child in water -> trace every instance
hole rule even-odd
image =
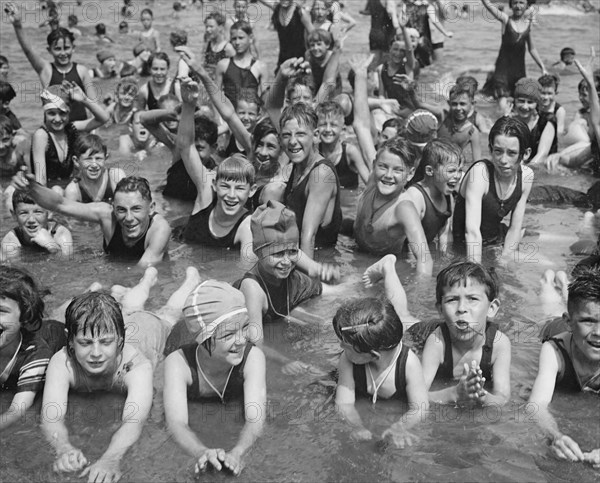
[[[569,286],[566,311],[562,314],[563,324],[567,330],[553,333],[546,331],[539,358],[539,368],[526,409],[528,414],[535,414],[537,422],[544,432],[552,440],[551,449],[558,458],[574,461],[590,462],[595,468],[600,468],[600,449],[584,452],[576,441],[559,430],[558,425],[551,413],[549,407],[556,389],[571,392],[583,392],[600,393],[600,271],[596,269],[581,270]],[[554,289],[555,298],[561,297]]]
[[[13,124],[7,116],[0,114],[0,178],[10,178],[23,166],[28,166],[29,161],[25,152],[23,152],[22,143],[17,144],[17,134]]]
[[[67,337],[67,346],[54,355],[49,363],[43,401],[44,407],[60,407],[59,413],[42,411],[42,430],[56,452],[54,472],[82,472],[81,476],[89,475],[88,481],[118,481],[121,475],[120,462],[126,452],[139,438],[151,407],[153,394],[153,372],[162,354],[169,331],[179,316],[187,296],[200,281],[198,270],[189,267],[183,284],[171,296],[166,305],[155,314],[143,310],[151,288],[157,281],[157,270],[149,267],[136,287],[129,289],[113,285],[111,296],[94,290],[75,297],[68,306],[65,314]],[[69,390],[81,392],[110,391],[127,394],[120,428],[116,431],[103,455],[94,463],[89,462],[82,450],[72,445],[66,423]],[[100,290],[99,284],[95,284],[89,289]]]
[[[467,255],[476,262],[481,262],[484,245],[498,245],[502,247],[501,257],[506,260],[509,255],[518,249],[522,234],[522,227],[527,201],[533,182],[533,171],[521,163],[529,158],[531,151],[529,144],[529,130],[526,124],[518,119],[505,116],[496,121],[489,134],[489,148],[492,160],[481,160],[472,165],[462,179],[458,192],[453,218],[453,237],[455,251],[468,251]],[[507,227],[502,221],[510,213],[510,223]]]
[[[422,356],[423,372],[430,402],[449,403],[475,403],[483,405],[505,405],[510,397],[510,375],[511,347],[510,340],[499,330],[497,325],[487,320],[495,317],[499,307],[497,278],[479,263],[456,261],[438,273],[436,287],[436,306],[444,321],[427,337]],[[458,380],[457,384],[434,392],[429,389],[435,379]],[[484,386],[486,381],[493,384],[492,391],[487,391]]]
[[[13,211],[17,226],[6,234],[2,240],[1,244],[0,261],[18,257],[24,249],[47,253],[60,253],[67,259],[73,254],[73,242],[70,230],[53,220],[49,220],[49,211],[41,207],[24,191],[18,190],[13,193],[12,199]]]
[[[399,399],[407,404],[408,412],[397,422],[384,431],[381,438],[390,440],[396,447],[403,448],[410,446],[416,441],[416,436],[409,431],[424,418],[429,406],[422,368],[418,358],[402,341],[403,331],[402,315],[406,315],[406,297],[395,270],[395,256],[389,255],[367,269],[363,278],[367,287],[371,286],[379,280],[384,279],[387,301],[376,298],[361,298],[344,303],[338,310],[333,320],[333,327],[343,350],[338,365],[339,376],[335,401],[341,415],[351,426],[353,439],[363,441],[373,439],[371,431],[365,428],[355,405],[356,396],[369,397],[375,405],[378,396],[385,399]]]
[[[6,411],[0,414],[0,430],[5,431],[5,429],[19,420],[33,404],[36,394],[43,388],[47,366],[52,355],[63,347],[66,341],[63,324],[54,320],[43,320],[44,310],[43,292],[31,275],[21,269],[0,265],[0,272],[0,341],[0,366],[2,370],[0,377],[0,388],[15,391],[11,404]]]
[[[256,417],[256,410],[264,408],[267,402],[265,357],[262,351],[246,339],[250,322],[243,294],[226,283],[210,280],[200,284],[191,292],[184,305],[183,312],[189,332],[193,334],[195,341],[168,355],[165,361],[164,403],[166,420],[169,431],[179,446],[196,459],[195,472],[200,473],[211,467],[217,471],[227,470],[238,476],[242,470],[245,456],[263,431],[266,417]],[[204,401],[217,398],[223,402],[235,399],[243,399],[245,423],[236,445],[229,451],[205,444],[191,428],[188,413],[188,400]]]

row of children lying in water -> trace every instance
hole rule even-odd
[[[229,125],[236,139],[236,148],[253,154],[254,168],[239,158],[221,163],[216,171],[215,196],[210,187],[215,173],[203,166],[211,156],[211,146],[205,139],[211,122],[194,114],[200,86],[189,79],[182,80],[183,106],[179,123],[170,111],[140,113],[151,118],[148,123],[159,138],[173,150],[174,163],[168,175],[176,179],[173,191],[192,192],[195,200],[187,241],[221,246],[248,245],[247,200],[252,197],[254,207],[269,199],[283,200],[295,211],[302,234],[301,247],[310,258],[315,245],[335,244],[341,223],[337,170],[355,168],[368,186],[359,202],[354,233],[361,249],[377,253],[400,253],[407,237],[414,252],[439,237],[443,247],[452,211],[451,192],[460,187],[454,219],[454,242],[475,247],[474,259],[481,260],[481,243],[502,242],[505,232],[510,243],[504,244],[503,256],[518,245],[526,203],[533,178],[532,170],[520,164],[531,154],[529,128],[517,118],[506,117],[499,119],[489,133],[491,160],[476,163],[459,187],[462,154],[459,149],[442,140],[431,142],[422,162],[415,189],[403,193],[406,184],[413,177],[418,157],[413,150],[415,144],[396,136],[376,151],[372,136],[366,87],[366,68],[369,58],[355,64],[356,78],[353,124],[360,150],[341,145],[341,157],[337,169],[320,155],[314,144],[320,132],[322,153],[337,145],[344,112],[337,103],[327,103],[319,107],[320,117],[305,103],[292,104],[281,113],[283,82],[275,86],[270,113],[272,119],[279,122],[279,132],[267,120],[257,123],[251,137],[248,127],[227,99],[219,99],[212,80],[201,64],[194,64],[194,68],[223,118]],[[87,166],[80,171],[83,182],[73,186],[71,199],[83,198],[82,185],[90,200],[109,199],[122,173],[115,171],[114,181],[103,168],[107,148],[86,138],[78,154]],[[117,226],[110,206],[101,204],[100,215],[63,197],[49,197],[39,185],[33,192],[40,192],[43,206],[97,221],[104,225],[105,244],[109,246]],[[69,104],[46,90],[43,95],[47,124],[63,129],[98,125],[99,120],[77,121],[78,125],[68,124]],[[140,258],[153,236],[150,232],[151,197],[148,191],[138,202],[149,207],[133,236],[124,235],[119,250],[129,252],[127,245],[136,245],[134,257]],[[405,136],[419,142],[430,132],[432,114],[418,110],[410,116]],[[307,65],[296,59],[282,64],[279,75],[282,79],[292,77],[305,69]],[[67,83],[69,95],[91,103],[82,90]],[[417,255],[418,271],[431,271],[431,260]],[[228,185],[244,184],[241,196],[225,193]],[[291,162],[285,176],[280,161],[281,147]],[[381,138],[396,134],[393,123],[383,128]],[[582,69],[595,100],[597,96],[592,77]],[[35,180],[45,183],[46,170],[36,170]],[[161,257],[166,247],[166,240],[152,258]],[[513,215],[508,228],[500,222],[509,214]],[[376,160],[370,176],[368,158]],[[465,216],[467,208],[477,208]]]
[[[233,286],[212,280],[202,282],[196,268],[188,268],[184,282],[156,314],[143,309],[151,288],[158,281],[156,268],[148,268],[137,286],[130,289],[114,285],[109,296],[97,283],[67,304],[64,323],[42,319],[44,305],[34,279],[19,269],[0,266],[0,284],[2,385],[17,389],[12,403],[0,420],[3,429],[19,420],[33,403],[36,393],[44,388],[43,407],[62,408],[57,412],[42,411],[42,429],[56,453],[55,471],[89,474],[89,481],[117,481],[120,476],[120,461],[127,450],[138,440],[152,404],[154,369],[165,351],[163,396],[167,426],[177,444],[196,460],[196,472],[212,467],[240,474],[244,456],[264,430],[266,397],[265,355],[275,351],[263,345],[262,318],[270,312],[275,319],[286,316],[299,302],[332,289],[295,269],[299,254],[299,234],[292,211],[275,202],[269,202],[251,216],[258,264]],[[355,406],[356,397],[399,399],[409,411],[380,435],[399,448],[417,443],[420,422],[426,421],[430,403],[503,406],[510,398],[511,342],[492,320],[500,306],[496,277],[479,263],[456,261],[437,275],[436,305],[443,322],[434,324],[416,323],[409,329],[426,333],[421,361],[403,342],[403,320],[410,319],[406,296],[395,270],[396,257],[389,254],[367,269],[363,277],[367,288],[383,280],[386,299],[368,297],[343,302],[332,321],[341,346],[335,401],[339,417],[350,425],[352,438],[361,442],[376,437],[364,425]],[[580,270],[568,288],[568,304],[564,315],[548,324],[540,354],[539,369],[525,410],[535,414],[542,431],[552,440],[551,450],[561,459],[588,462],[600,468],[600,449],[587,452],[559,429],[549,409],[555,389],[600,392],[600,271]],[[65,420],[69,390],[85,392],[107,390],[127,393],[123,421],[103,455],[93,464],[70,440]],[[236,443],[230,451],[214,447],[189,427],[188,400],[231,400],[243,396],[245,424]],[[566,276],[545,275],[542,290],[559,300]],[[431,388],[434,380],[454,382],[441,388]],[[283,292],[276,285],[286,279]],[[133,417],[127,407],[138,408]]]

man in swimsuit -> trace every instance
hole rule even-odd
[[[104,251],[112,256],[136,260],[140,266],[154,265],[162,260],[166,252],[171,232],[171,228],[163,216],[155,212],[155,203],[153,202],[148,181],[143,178],[132,176],[122,179],[116,186],[112,205],[104,202],[82,203],[67,199],[54,191],[35,182],[35,177],[24,169],[12,179],[16,188],[28,191],[33,200],[41,206],[49,210],[58,212],[67,216],[73,216],[81,220],[100,224],[104,238]]]
[[[555,389],[580,392],[587,391],[600,394],[600,271],[596,269],[582,270],[568,287],[567,309],[562,316],[562,321],[567,330],[555,335],[546,332],[547,338],[542,346],[539,359],[539,370],[531,392],[528,405],[525,409],[526,414],[535,414],[537,422],[546,435],[552,439],[551,449],[558,458],[574,461],[582,461],[590,463],[596,468],[600,467],[600,449],[584,452],[576,441],[561,432],[548,407],[552,400]]]

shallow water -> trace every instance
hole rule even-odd
[[[406,450],[396,450],[373,443],[354,444],[346,427],[332,411],[333,380],[328,377],[316,382],[314,376],[285,377],[277,364],[268,363],[268,407],[263,411],[268,422],[266,430],[247,460],[241,481],[369,481],[597,481],[598,473],[581,464],[559,462],[550,457],[533,415],[519,414],[518,408],[526,399],[537,370],[539,324],[543,313],[537,301],[538,279],[544,268],[570,269],[578,259],[568,249],[579,237],[582,210],[567,207],[529,206],[526,214],[527,244],[518,260],[498,269],[502,282],[502,307],[496,319],[513,343],[512,400],[504,409],[472,410],[433,406],[432,420],[419,427],[420,444]],[[131,285],[140,277],[140,269],[105,259],[101,252],[99,228],[68,219],[77,248],[72,260],[23,259],[22,264],[53,292],[47,299],[50,309],[97,280],[107,286],[116,283]],[[423,74],[422,93],[433,96],[440,73],[474,71],[482,84],[499,48],[500,25],[482,20],[478,2],[470,2],[477,12],[473,19],[448,22],[455,37],[446,43],[443,62]],[[191,481],[193,462],[169,437],[161,413],[160,394],[140,440],[128,453],[123,465],[125,482]],[[304,327],[281,324],[269,327],[268,343],[286,354],[330,371],[336,364],[339,348],[330,321],[343,296],[312,300],[303,307],[321,322]],[[76,476],[54,475],[51,471],[53,456],[38,427],[39,401],[24,421],[0,436],[0,465],[3,481],[79,481]],[[169,260],[159,265],[159,281],[148,303],[149,310],[160,306],[180,283],[188,265],[195,265],[203,276],[232,281],[242,275],[244,266],[235,253],[171,243]],[[108,394],[71,395],[68,422],[73,444],[82,448],[89,459],[94,460],[102,453],[119,424],[123,398]],[[570,44],[583,58],[592,43],[599,52],[598,17],[574,15],[572,9],[562,8],[557,15],[542,15],[534,35],[535,44],[548,65],[556,59],[561,48]],[[27,129],[33,131],[41,122],[36,78],[15,41],[11,27],[3,24],[1,35],[3,53],[11,60],[11,76],[20,96],[10,105]],[[557,395],[552,404],[561,430],[575,437],[585,450],[600,447],[600,422],[597,397]],[[227,448],[232,447],[243,424],[239,406],[189,404],[190,423],[204,441]],[[347,296],[363,296],[366,292],[358,282],[359,274],[375,259],[352,251],[353,241],[341,236],[337,251],[319,252],[319,259],[340,262],[345,277],[353,281]],[[426,321],[435,317],[433,281],[415,284],[411,265],[401,261],[397,266],[414,314]],[[156,5],[156,23],[167,51],[168,33],[174,23],[190,32],[190,44],[199,53],[203,31],[200,12],[192,9],[175,21],[170,18],[170,5]],[[71,6],[81,19],[81,29],[91,32],[100,18],[107,24],[109,34],[117,38],[115,13],[120,7],[114,2],[84,2],[83,8]],[[128,173],[146,176],[155,189],[162,183],[170,158],[159,152],[141,163],[113,155],[111,159]],[[378,435],[402,412],[395,402],[379,401],[376,407],[363,400],[358,405],[366,424]],[[365,53],[369,19],[357,15],[365,1],[354,0],[346,6],[359,22],[346,44],[348,53]],[[276,34],[268,29],[268,17],[264,8],[257,12],[259,47],[272,66],[277,54]],[[558,101],[566,107],[569,119],[579,107],[575,88],[579,75],[563,76]],[[536,175],[538,182],[586,190],[592,181],[585,173],[562,176]],[[157,207],[172,222],[190,213],[191,205],[167,200],[156,190]],[[95,66],[96,42],[85,37],[77,41],[76,59]],[[33,16],[28,17],[27,34],[41,50],[46,32],[35,27]],[[112,49],[126,60],[135,42],[121,37]],[[109,129],[99,132],[114,150],[117,146],[117,134]],[[2,206],[0,235],[4,235],[13,224]],[[478,110],[491,117],[494,108],[480,100]],[[112,81],[99,83],[103,97],[112,89]],[[12,394],[0,394],[1,410],[10,402]],[[531,58],[526,61],[532,76],[539,75]],[[214,473],[205,479],[221,481],[227,477]],[[350,213],[354,198],[349,196],[345,207]],[[447,261],[437,260],[436,271]]]

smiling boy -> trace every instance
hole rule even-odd
[[[442,270],[437,276],[436,293],[436,306],[444,321],[430,334],[425,343],[422,358],[423,372],[426,385],[429,391],[429,401],[440,403],[477,403],[483,405],[505,405],[510,396],[510,372],[511,350],[510,340],[499,330],[497,325],[487,321],[495,316],[498,311],[500,303],[497,298],[498,286],[495,277],[483,266],[474,262],[457,261]],[[458,380],[457,384],[435,391],[429,390],[435,379]],[[486,382],[494,384],[489,392],[484,387]]]
[[[104,202],[82,203],[71,200],[35,182],[35,177],[24,170],[12,179],[17,189],[26,190],[36,202],[46,209],[87,221],[97,223],[101,226],[104,238],[103,247],[105,252],[112,256],[136,261],[141,266],[153,265],[161,261],[166,253],[171,232],[171,228],[163,216],[155,212],[155,206],[147,179],[131,176],[122,179],[116,186],[112,205]]]

